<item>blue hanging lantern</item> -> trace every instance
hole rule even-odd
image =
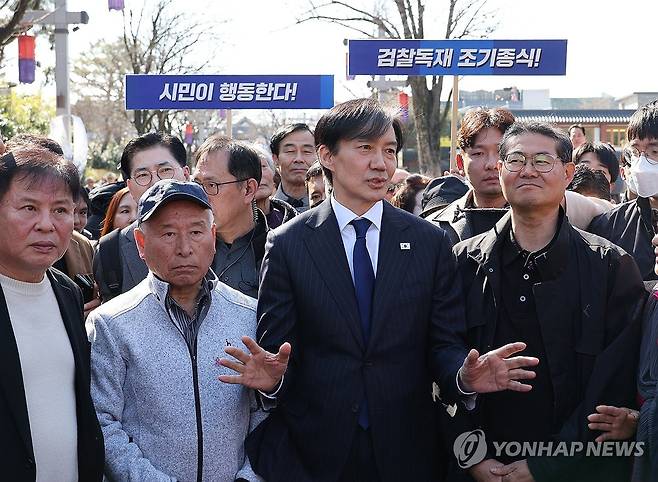
[[[35,80],[35,60],[31,59],[19,59],[19,82],[29,84],[33,83]]]
[[[110,11],[113,10],[123,10],[124,8],[124,0],[108,0],[108,8]]]

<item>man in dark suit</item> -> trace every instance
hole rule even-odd
[[[27,146],[0,157],[0,299],[0,479],[15,481],[49,481],[70,480],[101,481],[104,459],[103,440],[90,395],[89,349],[84,332],[81,291],[68,277],[50,267],[67,249],[73,229],[73,211],[80,187],[77,169],[58,155],[45,149]]]
[[[189,169],[186,164],[187,160],[187,153],[183,144],[176,136],[152,132],[129,140],[123,151],[120,164],[122,175],[136,204],[138,204],[141,196],[155,183],[162,179],[173,179],[184,181],[189,179]],[[97,254],[94,258],[94,277],[98,285],[103,302],[107,302],[112,298],[131,289],[145,279],[149,271],[145,263],[139,256],[134,236],[134,230],[137,226],[137,220],[128,226],[117,232],[107,234],[99,242]]]
[[[225,350],[239,361],[221,360],[222,364],[237,371],[240,375],[219,377],[223,381],[241,383],[262,390],[263,397],[275,400],[277,408],[248,438],[247,451],[254,470],[268,481],[311,481],[438,480],[440,470],[432,398],[432,381],[438,382],[444,402],[472,404],[473,392],[528,389],[524,384],[511,378],[523,379],[528,372],[518,368],[536,359],[505,358],[525,346],[514,343],[481,357],[474,349],[468,355],[462,339],[465,329],[463,307],[454,260],[445,231],[383,201],[403,142],[401,125],[371,99],[359,99],[336,106],[321,118],[315,130],[315,141],[326,180],[333,185],[333,195],[317,207],[270,233],[261,275],[258,311],[258,345],[244,337],[251,356],[232,346]]]

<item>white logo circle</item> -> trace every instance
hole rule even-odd
[[[487,450],[487,446],[484,432],[480,429],[468,432],[464,432],[457,437],[453,445],[453,451],[460,468],[465,469],[469,468],[483,461],[486,456]]]

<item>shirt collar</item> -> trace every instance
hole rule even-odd
[[[149,271],[147,278],[150,290],[155,296],[157,300],[165,306],[165,301],[168,295],[170,286],[168,282],[162,280]],[[206,291],[210,294],[215,288],[219,281],[215,273],[210,269],[203,279],[201,292]]]
[[[568,249],[567,239],[563,227],[565,214],[561,207],[559,210],[557,228],[555,233],[548,245],[541,249],[532,253],[525,250],[517,243],[511,226],[506,240],[503,246],[502,260],[504,266],[512,263],[517,257],[521,256],[524,263],[524,268],[530,262],[536,266],[541,276],[546,280],[557,278],[563,268],[563,262],[566,256]]]
[[[337,220],[340,232],[342,232],[351,221],[358,218],[365,218],[371,221],[372,224],[381,232],[381,224],[383,212],[383,201],[378,201],[365,213],[361,216],[359,216],[336,200],[332,193],[332,195],[330,199],[331,205]]]
[[[281,182],[277,188],[277,192],[281,193],[285,198],[284,200],[289,203],[295,207],[309,207],[309,200],[308,196],[304,196],[300,199],[295,198],[287,194],[284,190]],[[296,206],[293,204],[297,204],[301,202],[301,206]]]

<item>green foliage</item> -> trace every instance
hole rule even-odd
[[[91,168],[112,171],[118,174],[117,164],[119,163],[123,149],[123,144],[112,142],[103,147],[99,142],[90,141],[89,145],[88,164]]]
[[[50,120],[55,116],[55,111],[54,106],[43,102],[41,95],[20,95],[12,92],[8,95],[0,96],[0,132],[5,139],[8,139],[19,133],[24,133],[47,134],[50,126]]]

